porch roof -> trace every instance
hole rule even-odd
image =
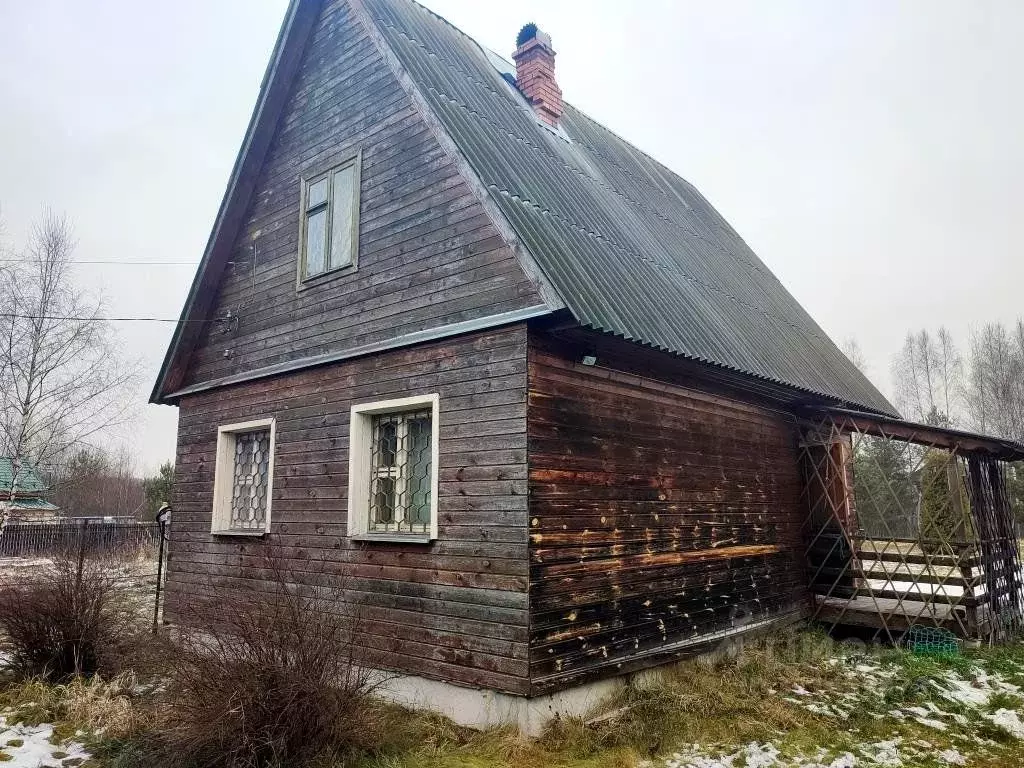
[[[983,453],[1005,461],[1024,461],[1024,444],[1016,441],[958,429],[929,425],[869,412],[839,408],[807,408],[800,411],[800,416],[808,421],[819,421],[829,419],[840,429],[854,429],[865,434],[967,453]]]

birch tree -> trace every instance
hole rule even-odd
[[[0,456],[12,461],[12,480],[8,488],[0,489],[0,531],[8,518],[11,505],[26,467],[46,468],[54,466],[74,448],[83,445],[129,416],[128,394],[135,377],[132,368],[121,362],[110,325],[103,319],[103,302],[91,299],[74,283],[72,271],[73,236],[67,219],[48,213],[34,226],[23,254],[0,277]]]
[[[847,337],[840,347],[845,356],[866,376],[868,375],[868,365],[862,349],[858,341],[853,337]]]
[[[991,323],[972,334],[970,348],[969,409],[973,425],[978,431],[1024,441],[1024,319],[1020,319],[1013,328],[1009,329],[1001,323]]]
[[[934,337],[924,329],[916,333],[908,333],[902,348],[893,360],[893,375],[896,404],[904,416],[914,421],[947,425],[958,423],[960,414],[963,389],[963,359],[948,330],[942,326]]]

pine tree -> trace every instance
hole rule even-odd
[[[145,480],[144,485],[147,510],[154,516],[163,502],[170,503],[174,476],[174,464],[168,460],[160,466],[158,474]]]
[[[921,492],[920,531],[923,550],[932,553],[953,553],[951,543],[968,541],[974,536],[970,516],[970,507],[965,484],[954,457],[944,451],[932,449],[927,452],[923,461],[920,474]]]
[[[854,488],[856,508],[859,525],[866,535],[873,538],[910,537],[916,534],[917,493],[907,465],[905,444],[881,438],[863,437],[854,454]]]

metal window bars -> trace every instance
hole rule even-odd
[[[369,529],[370,533],[425,533],[429,532],[431,508],[432,416],[430,410],[384,414],[372,417]]]
[[[234,436],[234,465],[229,527],[233,530],[261,530],[265,527],[268,503],[270,444],[270,429],[239,433]]]
[[[865,627],[874,637],[896,643],[914,627],[941,627],[964,638],[998,642],[1018,637],[1024,624],[1024,587],[1014,515],[1006,484],[1005,451],[989,450],[981,436],[881,418],[828,412],[801,420],[801,455],[807,511],[805,538],[813,618],[833,628],[838,625]]]

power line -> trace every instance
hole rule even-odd
[[[120,265],[149,266],[153,265],[164,266],[174,265],[177,266],[197,266],[200,262],[192,261],[142,261],[120,260],[71,260],[69,264],[98,265]],[[0,263],[36,263],[31,259],[5,258],[0,258]]]
[[[13,319],[40,320],[69,321],[97,321],[120,322],[153,322],[172,323],[185,322],[196,323],[217,322],[219,318],[195,320],[189,319],[183,321],[178,318],[138,317],[90,317],[35,315],[8,313],[0,313],[0,318]]]

